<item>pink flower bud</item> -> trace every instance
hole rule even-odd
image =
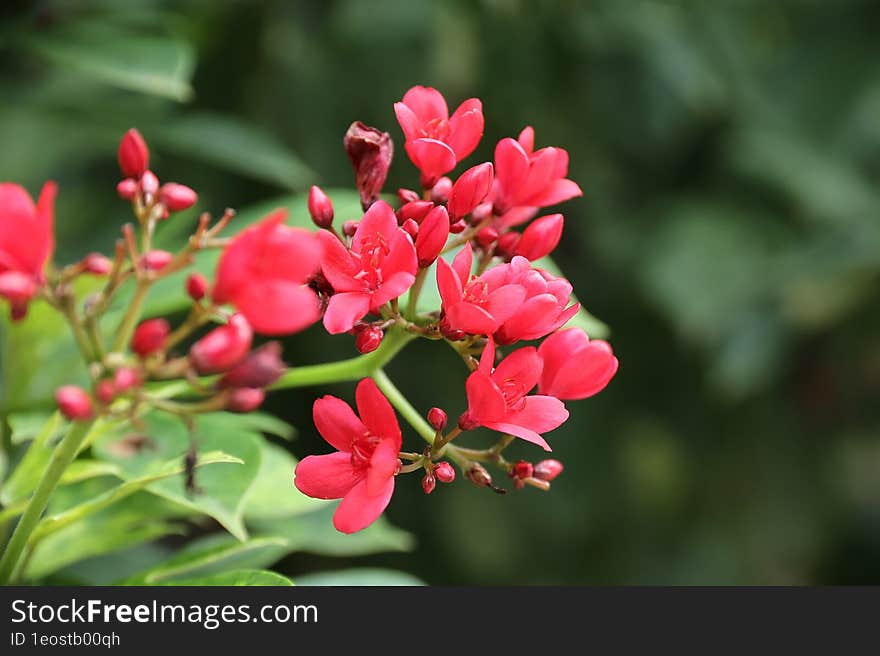
[[[422,479],[421,483],[423,490],[425,494],[431,494],[436,487],[436,480],[435,476],[430,474],[426,474]]]
[[[439,204],[447,202],[450,193],[452,189],[453,183],[449,177],[443,176],[436,182],[431,190],[431,200],[435,203]]]
[[[261,405],[265,398],[265,393],[262,389],[248,388],[236,388],[231,391],[226,406],[227,409],[233,412],[244,413],[250,412],[255,410]]]
[[[159,190],[159,200],[166,208],[169,212],[178,212],[189,208],[197,202],[198,196],[194,190],[184,185],[171,182],[163,185]]]
[[[122,138],[118,150],[118,162],[123,175],[130,178],[140,178],[148,168],[149,162],[149,151],[146,143],[142,136],[137,129],[133,128],[127,131]]]
[[[344,146],[356,175],[356,182],[360,195],[362,205],[365,210],[378,199],[387,176],[393,156],[393,143],[389,134],[368,126],[357,120],[349,128],[344,137]]]
[[[147,170],[143,174],[140,179],[139,185],[140,189],[143,194],[155,195],[159,188],[159,181],[155,174],[151,171]]]
[[[205,297],[209,284],[206,278],[202,275],[198,273],[191,273],[186,280],[186,292],[193,301],[199,301]]]
[[[93,415],[93,408],[91,399],[86,391],[79,387],[70,385],[57,388],[55,395],[55,399],[59,409],[64,416],[69,420],[73,421],[90,419]]]
[[[471,217],[474,223],[477,224],[482,222],[490,217],[493,210],[493,206],[491,202],[485,202],[478,205],[471,213]]]
[[[514,256],[517,245],[520,239],[520,234],[514,231],[510,231],[500,235],[496,243],[495,254],[507,260],[511,259]]]
[[[499,235],[497,230],[490,226],[482,229],[476,234],[476,241],[482,248],[487,249],[497,240]]]
[[[474,419],[468,411],[463,412],[458,419],[458,426],[462,431],[472,430],[476,428],[480,425],[479,422]]]
[[[95,396],[102,404],[107,405],[111,403],[114,399],[116,394],[116,389],[113,381],[106,379],[98,382],[95,387]]]
[[[137,387],[141,384],[141,374],[137,369],[130,367],[120,367],[115,373],[113,381],[116,392],[121,393]]]
[[[371,326],[361,331],[356,338],[356,347],[359,352],[363,354],[369,353],[376,350],[381,343],[384,336],[384,332],[378,328]]]
[[[282,347],[278,341],[272,341],[253,351],[244,359],[227,372],[219,382],[220,387],[231,388],[263,388],[275,382],[283,373],[286,367],[281,358]]]
[[[562,214],[554,214],[541,217],[535,220],[527,227],[517,245],[514,254],[522,256],[529,260],[534,261],[546,256],[554,250],[560,241],[563,229],[564,219]]]
[[[112,268],[112,261],[105,256],[99,253],[91,253],[84,258],[82,262],[84,272],[96,275],[105,275],[109,273]]]
[[[357,230],[360,221],[354,220],[347,220],[343,225],[343,234],[348,237],[353,237]]]
[[[446,483],[450,483],[454,481],[456,476],[454,468],[447,462],[440,462],[435,465],[434,472],[435,477],[441,482]]]
[[[132,200],[137,195],[138,185],[136,180],[132,178],[126,178],[119,182],[116,187],[117,194],[121,199],[128,200]]]
[[[432,407],[427,414],[427,419],[430,425],[438,432],[443,430],[447,424],[448,418],[446,412],[440,408],[436,407]]]
[[[308,210],[313,221],[316,226],[323,229],[329,229],[332,224],[334,216],[334,209],[331,200],[323,191],[320,187],[313,185],[310,189],[308,197]]]
[[[404,205],[396,211],[396,215],[400,224],[408,219],[412,219],[419,223],[423,220],[426,215],[434,208],[434,202],[423,200],[415,200]]]
[[[415,220],[411,219],[406,219],[403,223],[401,227],[415,242],[419,233],[419,224]]]
[[[420,197],[417,191],[401,188],[397,190],[397,195],[402,204],[406,204],[411,202],[418,201]]]
[[[253,336],[252,328],[243,315],[237,314],[230,317],[227,324],[217,327],[195,343],[191,348],[189,354],[190,361],[195,370],[200,374],[209,374],[227,371],[243,360],[250,348]]]
[[[492,485],[492,480],[491,476],[485,468],[480,463],[474,463],[467,472],[466,475],[469,480],[476,485],[482,487],[487,487]]]
[[[464,231],[467,227],[465,220],[461,219],[454,222],[450,225],[450,234],[459,234]]]
[[[167,338],[170,332],[170,325],[165,319],[159,318],[144,321],[139,324],[134,333],[131,340],[131,350],[139,356],[143,358],[163,349]]]
[[[142,256],[140,263],[143,268],[150,271],[159,271],[170,263],[174,256],[171,252],[160,250],[152,250]]]
[[[510,476],[513,478],[522,479],[531,478],[534,472],[534,468],[533,464],[523,460],[521,460],[514,464],[510,472]]]
[[[548,482],[553,480],[563,471],[564,467],[562,463],[554,459],[548,459],[535,464],[533,476],[539,480],[548,481]]]
[[[468,169],[458,179],[452,187],[447,205],[450,216],[454,219],[461,218],[471,213],[483,200],[488,194],[492,186],[493,178],[493,165],[487,162]]]
[[[447,242],[450,226],[447,210],[442,206],[436,206],[424,219],[419,230],[415,243],[419,266],[423,268],[430,266],[437,258]]]

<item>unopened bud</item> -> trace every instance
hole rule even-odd
[[[390,168],[393,156],[393,144],[390,134],[356,121],[351,124],[344,137],[344,146],[356,175],[356,184],[359,190],[362,206],[365,210],[378,199]]]
[[[447,462],[440,462],[435,465],[434,470],[434,474],[437,479],[438,480],[444,483],[450,483],[454,481],[456,476],[454,468]]]
[[[359,352],[363,354],[369,353],[376,350],[380,345],[384,337],[384,332],[378,327],[370,326],[359,332],[356,338],[356,347]]]
[[[467,227],[467,223],[462,219],[456,221],[450,225],[450,233],[454,234],[458,234],[464,231]]]
[[[112,261],[105,256],[99,253],[91,253],[84,258],[82,262],[84,272],[96,275],[107,275],[112,268]]]
[[[466,475],[469,480],[476,485],[482,487],[492,487],[492,480],[491,476],[485,468],[480,463],[474,463],[467,472]]]
[[[430,474],[426,474],[422,479],[421,483],[423,490],[425,494],[431,494],[436,487],[436,479],[434,475]]]
[[[158,271],[162,269],[170,263],[174,257],[172,253],[162,250],[152,250],[143,255],[140,261],[142,267],[147,270],[152,271]]]
[[[449,234],[449,218],[446,208],[442,206],[435,206],[423,220],[415,243],[419,267],[424,268],[430,266],[439,256],[446,244]]]
[[[493,205],[491,202],[485,202],[476,206],[471,213],[471,217],[474,223],[480,223],[486,220],[492,215]]]
[[[159,201],[171,212],[178,212],[187,209],[195,204],[198,199],[198,195],[193,189],[181,184],[171,182],[163,185],[159,190]]]
[[[188,276],[186,283],[186,292],[193,301],[199,301],[205,297],[209,284],[207,280],[202,274],[197,273],[193,273]]]
[[[155,195],[159,188],[159,181],[155,174],[151,171],[147,170],[142,174],[139,184],[141,192],[144,194]]]
[[[494,173],[493,165],[489,163],[483,163],[469,169],[462,174],[451,188],[447,208],[451,216],[455,219],[461,218],[471,213],[480,205],[491,189],[493,183]]]
[[[419,200],[420,197],[417,191],[401,188],[397,190],[397,195],[400,201],[404,204]]]
[[[415,241],[418,235],[419,231],[419,224],[413,219],[406,219],[403,223],[401,227]]]
[[[313,221],[316,226],[323,229],[330,229],[334,218],[334,209],[331,200],[320,187],[313,185],[310,189],[308,197],[308,210]]]
[[[473,430],[479,426],[479,422],[475,421],[467,410],[465,412],[461,414],[458,420],[458,426],[462,431]]]
[[[130,178],[140,178],[148,168],[149,162],[149,151],[146,143],[142,136],[137,129],[131,128],[123,136],[119,145],[118,152],[118,162],[123,175]]]
[[[521,460],[514,464],[510,472],[511,477],[522,479],[530,478],[534,472],[534,467],[531,463]]]
[[[272,341],[251,352],[247,357],[225,374],[219,383],[220,387],[231,388],[263,388],[275,382],[283,373],[286,367],[281,358],[282,348],[280,342]]]
[[[520,238],[520,234],[514,231],[510,231],[500,235],[496,243],[495,254],[507,260],[511,259],[515,253],[516,248]]]
[[[253,331],[244,316],[240,314],[235,314],[229,318],[228,323],[214,329],[198,341],[191,347],[189,355],[191,364],[199,374],[206,374],[217,373],[229,370],[244,359],[250,348],[253,336]]]
[[[436,182],[431,190],[431,200],[435,203],[439,204],[444,203],[448,200],[453,185],[452,181],[449,177],[443,176]]]
[[[109,405],[115,397],[116,393],[116,389],[112,380],[105,379],[98,382],[95,387],[95,396],[103,405]]]
[[[490,226],[480,230],[476,236],[476,240],[479,245],[485,249],[487,249],[497,240],[499,235],[497,230]]]
[[[435,206],[431,201],[421,200],[416,200],[406,204],[397,210],[396,215],[400,225],[408,219],[413,219],[419,224]]]
[[[141,374],[137,369],[130,367],[121,367],[115,372],[114,379],[114,386],[117,393],[121,393],[137,387],[141,384]]]
[[[265,393],[262,389],[250,388],[236,388],[231,391],[226,406],[227,409],[233,412],[245,413],[255,410],[261,405],[265,398]]]
[[[539,480],[548,481],[548,482],[553,480],[563,471],[564,467],[562,463],[554,459],[547,459],[535,464],[533,476]]]
[[[132,178],[126,178],[119,182],[116,187],[117,194],[121,199],[128,200],[132,200],[137,195],[138,185],[136,180]]]
[[[152,354],[163,349],[167,338],[170,332],[170,324],[165,319],[159,318],[144,321],[138,325],[132,337],[130,346],[132,351],[142,358]]]
[[[433,407],[428,411],[427,418],[429,423],[435,431],[441,431],[446,427],[448,420],[447,413],[439,407]]]
[[[93,415],[93,408],[91,399],[86,391],[77,386],[67,385],[57,389],[55,395],[55,399],[59,409],[66,418],[73,421],[90,419]]]
[[[343,225],[343,234],[348,237],[353,237],[357,231],[359,223],[357,220],[347,220]]]

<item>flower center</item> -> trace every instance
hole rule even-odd
[[[505,379],[500,386],[501,391],[508,409],[517,411],[522,409],[525,405],[525,395],[527,391],[524,386],[520,381],[513,379]]]
[[[472,276],[471,280],[465,285],[463,292],[463,300],[467,302],[481,306],[485,303],[488,297],[488,285],[485,281],[478,277]]]
[[[450,133],[450,127],[447,119],[436,118],[425,123],[422,129],[422,137],[434,139],[445,142]]]
[[[353,441],[351,448],[351,463],[354,468],[363,468],[369,465],[371,459],[376,447],[380,443],[380,438],[367,432]]]
[[[380,287],[383,281],[381,266],[390,251],[388,244],[383,235],[377,233],[367,237],[361,242],[360,251],[351,254],[359,260],[361,269],[353,278],[363,281],[365,291],[374,291]]]

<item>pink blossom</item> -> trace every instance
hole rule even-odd
[[[613,354],[611,346],[603,340],[590,340],[586,333],[579,328],[570,328],[555,333],[546,338],[539,347],[538,352],[543,361],[543,370],[538,385],[539,392],[568,400],[578,400],[592,396],[605,388],[618,370],[618,360]]]

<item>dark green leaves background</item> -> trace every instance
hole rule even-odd
[[[353,182],[340,138],[356,118],[391,131],[399,151],[388,189],[416,184],[390,107],[412,83],[437,85],[453,103],[475,94],[484,100],[488,134],[471,163],[490,157],[495,140],[532,124],[539,144],[565,146],[585,197],[565,205],[566,233],[556,259],[589,310],[609,325],[622,368],[607,392],[571,407],[573,419],[549,438],[567,468],[549,495],[531,491],[499,497],[464,485],[444,486],[425,499],[415,479],[402,479],[388,517],[417,536],[417,550],[347,561],[371,550],[327,533],[326,508],[305,514],[313,524],[289,520],[280,533],[262,529],[278,517],[244,512],[249,542],[159,543],[182,560],[181,578],[193,579],[234,567],[243,581],[273,561],[277,540],[311,545],[280,561],[283,575],[360,566],[352,575],[369,582],[376,567],[394,567],[433,583],[880,583],[880,114],[880,46],[875,36],[880,14],[875,2],[698,2],[649,0],[424,2],[401,0],[313,2],[73,2],[5,2],[0,13],[0,179],[20,181],[35,192],[46,177],[59,180],[59,258],[72,259],[94,248],[108,250],[127,211],[114,197],[116,140],[124,129],[137,124],[152,145],[159,176],[193,185],[201,193],[200,209],[246,208],[283,196],[303,221],[306,207],[289,198],[315,181],[337,189]],[[452,354],[433,344],[414,344],[388,370],[419,409],[442,404],[453,415],[464,408],[463,375]],[[2,403],[20,411],[52,387],[51,373],[32,363],[59,358],[59,345],[34,354],[4,328]],[[296,442],[273,441],[272,460],[280,472],[288,449],[298,457],[326,448],[308,422],[311,400],[319,393],[353,394],[350,385],[275,394],[266,407],[300,429]],[[352,341],[313,329],[286,341],[287,360],[294,365],[351,356]],[[144,491],[129,499],[172,506],[154,514],[158,523],[179,524],[180,505]],[[412,542],[388,530],[373,550],[409,548]],[[192,227],[194,211],[162,227],[167,233]],[[162,561],[151,549],[138,547],[144,571]],[[24,380],[8,363],[19,355],[33,369]],[[162,295],[155,311],[174,310],[175,297]],[[262,482],[249,498],[273,498]],[[246,554],[215,564],[244,544]],[[517,453],[535,460],[540,454],[524,446]],[[225,521],[234,523],[236,509],[224,507]],[[357,210],[343,202],[340,221]]]

